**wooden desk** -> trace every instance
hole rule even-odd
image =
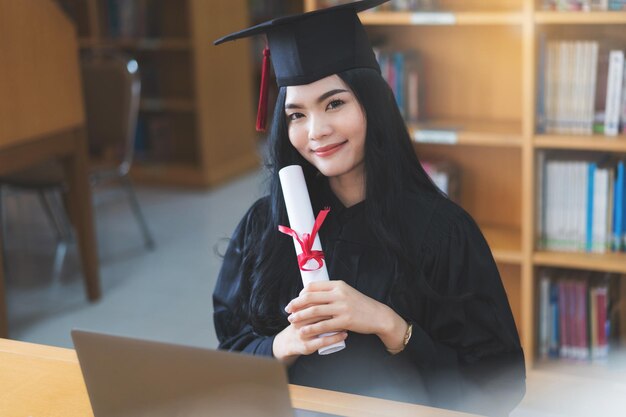
[[[0,338],[0,416],[65,417],[86,417],[93,416],[76,354],[74,350],[21,342]],[[462,417],[471,415],[428,407],[300,386],[292,385],[289,388],[293,405],[297,408],[343,416],[360,417],[388,416],[393,417],[416,416],[439,417]]]
[[[77,39],[73,25],[51,0],[27,1],[0,0],[0,175],[22,169],[51,158],[58,158],[63,162],[69,186],[69,208],[76,228],[88,298],[95,301],[100,295],[98,264],[91,200],[91,191],[88,181],[88,166],[85,131],[85,119],[80,82]],[[6,337],[8,333],[2,254],[2,243],[0,239],[0,337]]]

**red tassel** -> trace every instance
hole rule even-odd
[[[268,46],[265,46],[263,53],[264,57],[263,58],[261,81],[256,124],[256,131],[261,132],[265,132],[266,128],[267,118],[268,94],[270,71],[270,51]]]

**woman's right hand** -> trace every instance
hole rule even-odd
[[[290,366],[300,355],[309,355],[315,352],[319,349],[347,339],[347,331],[339,332],[330,336],[326,336],[318,337],[318,335],[302,335],[301,328],[312,323],[305,323],[291,324],[276,335],[273,344],[273,353],[276,358]]]

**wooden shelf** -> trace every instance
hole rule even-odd
[[[618,273],[622,273],[626,274],[626,253],[608,253],[604,254],[580,252],[565,252],[543,251],[538,251],[533,254],[533,261],[536,266],[547,266],[580,269]]]
[[[140,109],[143,112],[193,112],[196,108],[194,101],[186,99],[163,99],[141,98]]]
[[[412,138],[417,143],[456,145],[467,145],[501,147],[521,147],[522,143],[521,122],[479,121],[453,121],[437,120],[432,122],[413,124],[409,126]],[[435,135],[428,135],[424,138],[417,138],[420,132],[424,133],[433,132]],[[441,132],[444,134],[438,138],[437,132]]]
[[[589,24],[593,25],[608,24],[626,24],[626,12],[548,12],[550,11],[543,12],[541,11],[534,14],[534,21],[538,24]]]
[[[406,25],[419,26],[442,25],[517,25],[522,23],[523,19],[521,13],[513,12],[371,12],[359,14],[359,17],[364,25]]]
[[[575,361],[564,359],[544,359],[538,360],[533,368],[534,371],[538,371],[556,373],[563,375],[596,379],[600,379],[604,381],[618,381],[622,383],[626,380],[626,349],[618,349],[610,351],[607,358],[601,361]]]
[[[184,38],[152,38],[130,39],[100,39],[84,38],[79,41],[79,45],[81,49],[98,48],[113,48],[130,49],[140,51],[183,51],[190,50],[191,44],[189,40]]]
[[[599,151],[618,152],[626,152],[626,136],[609,137],[602,135],[583,136],[579,135],[536,135],[534,138],[534,147],[540,149],[562,149],[585,150]]]
[[[517,264],[522,264],[521,238],[521,233],[519,229],[500,227],[495,226],[481,225],[480,227],[490,247],[495,260],[500,263]]]

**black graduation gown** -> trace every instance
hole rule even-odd
[[[443,197],[424,193],[409,193],[403,197],[406,210],[405,224],[413,238],[408,249],[422,269],[423,284],[414,276],[399,271],[398,263],[385,254],[369,229],[363,202],[346,209],[330,191],[322,194],[331,210],[320,232],[331,279],[342,280],[366,295],[388,305],[413,325],[413,334],[405,350],[398,355],[390,355],[378,337],[350,332],[346,341],[347,348],[335,354],[301,356],[288,370],[290,383],[492,415],[505,415],[518,404],[525,392],[525,376],[524,359],[514,321],[498,271],[489,248],[477,225],[464,210]],[[272,357],[273,336],[259,336],[242,317],[234,317],[235,306],[247,277],[241,266],[246,234],[251,222],[267,219],[268,201],[266,197],[254,204],[235,231],[226,254],[213,297],[215,327],[221,348]],[[285,255],[295,257],[295,252]]]

